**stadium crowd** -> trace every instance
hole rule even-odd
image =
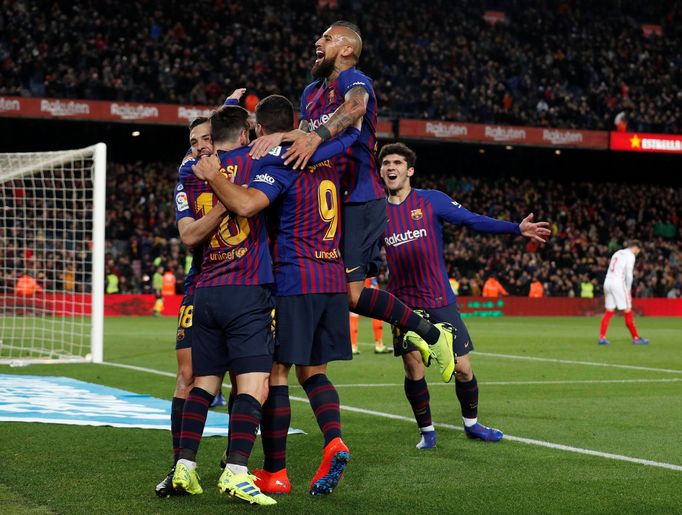
[[[192,2],[127,1],[123,17],[120,2],[109,0],[70,2],[59,0],[3,0],[0,15],[0,95],[97,99],[218,105],[226,92],[243,85],[260,98],[273,93],[284,94],[296,103],[309,77],[315,33],[341,14],[357,21],[367,36],[360,68],[374,78],[381,116],[454,120],[458,121],[611,130],[617,117],[638,131],[679,133],[682,129],[682,57],[678,44],[682,37],[681,10],[678,2],[620,0],[607,2],[549,0],[539,1],[461,1],[455,8],[445,0],[414,2],[403,0],[341,0],[337,2],[270,0],[253,4],[220,0],[199,0]],[[506,14],[506,21],[488,24],[484,19],[485,10],[498,7]],[[645,37],[640,23],[654,23],[663,27],[662,35]],[[337,4],[337,11],[319,5]]]
[[[637,237],[644,242],[644,252],[637,261],[633,294],[639,297],[679,296],[682,291],[682,251],[680,231],[682,216],[682,190],[659,186],[555,182],[550,180],[534,181],[512,178],[497,186],[483,178],[427,175],[420,173],[414,181],[416,187],[441,189],[469,209],[499,219],[519,221],[532,210],[538,220],[550,220],[554,236],[543,246],[517,238],[476,234],[460,227],[446,226],[444,236],[446,260],[450,275],[458,279],[460,295],[481,294],[485,278],[495,276],[511,295],[528,295],[531,281],[536,277],[543,283],[546,296],[579,296],[581,281],[592,282],[596,296],[601,294],[602,284],[610,256],[629,238]],[[119,292],[151,292],[151,276],[160,265],[175,274],[179,293],[189,261],[189,251],[180,243],[175,225],[172,195],[175,174],[173,165],[135,163],[110,167],[108,179],[107,232],[107,273],[117,274]]]

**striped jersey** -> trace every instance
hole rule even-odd
[[[192,264],[183,284],[184,294],[188,296],[193,295],[200,269],[203,252],[202,245],[197,245],[192,250]],[[181,182],[175,184],[174,193],[174,199],[176,218],[176,224],[183,218],[188,217],[194,220],[192,211],[189,207],[186,193]],[[192,174],[191,166],[197,161],[192,157],[191,147],[187,152],[179,168],[178,175],[182,174],[183,167]]]
[[[262,213],[249,218],[228,214],[203,246],[203,257],[201,261],[201,271],[196,288],[229,285],[259,285],[272,283],[273,279],[271,262],[264,217]],[[207,213],[220,201],[206,182],[197,178],[190,167],[194,163],[189,160],[180,170],[180,181],[186,195],[187,206],[196,220]],[[235,184],[248,184],[252,174],[256,174],[260,166],[248,155],[250,148],[246,146],[226,152],[218,152],[222,167],[220,172],[227,176],[233,176]]]
[[[357,140],[360,131],[350,128],[343,135],[321,145],[311,159],[311,164],[304,170],[294,171],[280,164],[269,165],[261,168],[258,174],[252,177],[249,187],[260,190],[268,197],[271,207],[269,216],[272,221],[271,245],[275,280],[274,295],[281,296],[320,293],[344,293],[348,290],[344,266],[340,253],[340,174],[331,159],[345,150]],[[278,153],[279,147],[270,152]]]
[[[376,138],[377,104],[371,79],[353,67],[340,73],[336,79],[328,83],[323,79],[316,80],[305,88],[301,98],[300,119],[307,120],[311,131],[328,121],[332,114],[345,100],[346,93],[355,87],[363,87],[370,96],[362,124],[361,133],[356,143],[350,147],[346,153],[335,158],[334,163],[343,173],[342,184],[342,198],[344,203],[355,202],[361,203],[384,197],[384,188],[379,176],[376,160],[377,142]]]
[[[443,254],[442,227],[443,221],[458,225],[464,225],[477,232],[500,234],[520,234],[519,224],[498,220],[470,212],[441,191],[413,189],[401,204],[387,204],[388,220],[384,241],[390,276],[387,290],[393,294],[412,308],[440,308],[455,302],[455,295],[450,285]]]

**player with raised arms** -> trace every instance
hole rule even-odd
[[[409,331],[414,331],[430,345],[432,357],[439,367],[443,382],[450,382],[454,374],[455,362],[452,352],[452,335],[446,327],[435,325],[421,317],[387,291],[363,287],[365,278],[376,276],[381,263],[380,246],[386,223],[386,202],[376,163],[376,137],[377,105],[371,79],[356,68],[364,45],[360,31],[355,24],[343,20],[334,22],[315,43],[315,60],[312,68],[313,82],[306,87],[301,97],[299,129],[285,133],[276,133],[256,140],[251,154],[257,158],[284,141],[295,141],[283,156],[296,167],[304,167],[319,145],[361,121],[361,135],[345,154],[335,158],[335,165],[343,171],[342,194],[342,240],[341,247],[348,284],[349,309],[360,315],[385,321]]]
[[[412,189],[410,179],[415,173],[416,154],[404,144],[396,143],[383,146],[379,155],[381,175],[388,191],[388,223],[384,238],[388,266],[390,275],[387,289],[411,307],[422,310],[432,321],[449,323],[455,328],[454,351],[457,357],[456,370],[455,393],[460,405],[465,431],[468,437],[488,441],[499,441],[503,435],[501,431],[484,426],[478,422],[478,386],[469,358],[473,345],[467,329],[460,316],[444,262],[442,234],[443,222],[464,226],[479,233],[521,235],[543,243],[550,233],[548,222],[534,222],[532,213],[518,224],[499,220],[470,212],[441,191]],[[429,364],[429,347],[412,335],[403,335],[397,330],[394,342],[394,354],[402,357],[406,376],[404,386],[406,396],[412,408],[422,438],[416,446],[422,449],[436,447],[436,434],[431,419],[428,388],[425,377],[425,365]]]

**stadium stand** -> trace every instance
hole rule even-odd
[[[372,0],[336,1],[345,17],[356,18],[368,37],[360,67],[375,79],[381,116],[571,128],[611,130],[617,117],[637,131],[679,133],[682,128],[682,56],[678,50],[682,32],[680,5],[676,2],[622,0],[605,2],[570,1],[459,1],[456,9],[446,0],[423,2]],[[76,2],[38,0],[5,2],[0,17],[0,94],[5,95],[218,105],[225,92],[244,85],[261,97],[274,93],[284,94],[296,103],[308,78],[314,31],[339,16],[336,11],[319,7],[318,1],[268,0],[255,9],[247,3],[201,0],[192,3],[170,2],[160,10],[158,2],[135,1],[126,3],[126,16],[120,16],[120,3],[112,0]],[[487,23],[483,16],[488,8],[502,8],[507,22]],[[654,23],[661,28],[661,35],[645,36],[642,23]]]

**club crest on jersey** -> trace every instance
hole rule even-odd
[[[330,103],[334,102],[335,98],[335,93],[334,89],[331,89],[328,94],[328,103]]]
[[[418,209],[411,210],[411,218],[414,220],[419,220],[423,218],[423,214],[421,209],[420,208]]]

